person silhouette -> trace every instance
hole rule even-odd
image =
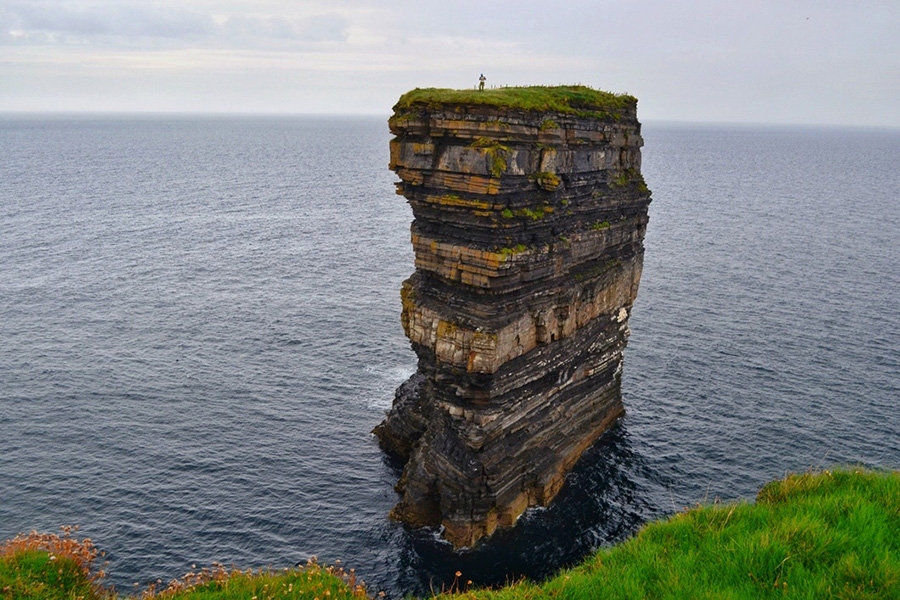
[[[479,90],[483,92],[485,84],[486,79],[482,72],[480,76],[479,81]]]

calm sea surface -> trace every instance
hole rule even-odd
[[[622,388],[628,415],[583,458],[552,507],[527,513],[515,528],[476,551],[455,555],[429,531],[409,532],[388,520],[398,471],[382,455],[369,431],[382,419],[395,387],[415,370],[415,360],[399,324],[399,283],[413,271],[408,206],[392,189],[386,119],[94,118],[30,118],[0,116],[0,539],[74,523],[108,553],[112,581],[122,591],[217,561],[244,567],[289,566],[313,556],[355,567],[370,589],[396,596],[438,588],[457,571],[483,585],[548,574],[599,546],[621,540],[646,521],[707,500],[751,499],[762,484],[789,471],[851,463],[900,469],[900,131],[645,124],[644,175],[654,194],[640,296],[634,309]]]

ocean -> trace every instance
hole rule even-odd
[[[645,123],[643,175],[653,193],[641,290],[631,318],[623,381],[626,415],[582,458],[552,506],[527,512],[515,527],[474,550],[455,554],[429,530],[409,531],[388,519],[398,472],[369,433],[389,408],[394,390],[417,365],[399,322],[401,281],[413,272],[409,207],[393,190],[386,117],[4,116],[0,117],[0,540],[34,529],[49,532],[74,524],[108,554],[110,581],[124,592],[218,561],[243,568],[291,566],[311,558],[354,568],[372,592],[429,594],[452,581],[456,572],[482,586],[548,575],[599,547],[625,539],[646,522],[703,502],[751,500],[765,482],[789,472],[851,464],[900,469],[900,130]]]

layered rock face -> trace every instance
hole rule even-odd
[[[417,271],[402,285],[402,324],[419,359],[418,372],[398,390],[391,413],[375,431],[383,448],[406,462],[397,490],[403,495],[392,515],[412,526],[443,526],[443,536],[457,547],[469,546],[501,527],[511,526],[527,507],[547,504],[559,491],[567,471],[623,411],[620,383],[628,317],[638,290],[650,194],[640,174],[642,140],[634,98],[618,96],[613,106],[597,101],[558,110],[429,98],[401,98],[389,123],[393,135],[390,167],[399,175],[398,192],[406,197],[413,210],[412,237]]]

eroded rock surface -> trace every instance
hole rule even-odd
[[[407,463],[397,488],[402,496],[392,515],[412,526],[443,526],[443,536],[457,547],[470,546],[499,528],[511,526],[527,507],[548,504],[561,488],[566,472],[624,410],[619,389],[629,313],[638,291],[650,194],[640,174],[642,139],[633,98],[616,111],[589,110],[557,112],[453,102],[406,102],[400,101],[391,120],[391,168],[399,175],[398,192],[408,199],[414,214],[412,233],[416,271],[402,286],[402,324],[419,359],[418,373],[398,390],[393,409],[375,431],[383,448]]]

